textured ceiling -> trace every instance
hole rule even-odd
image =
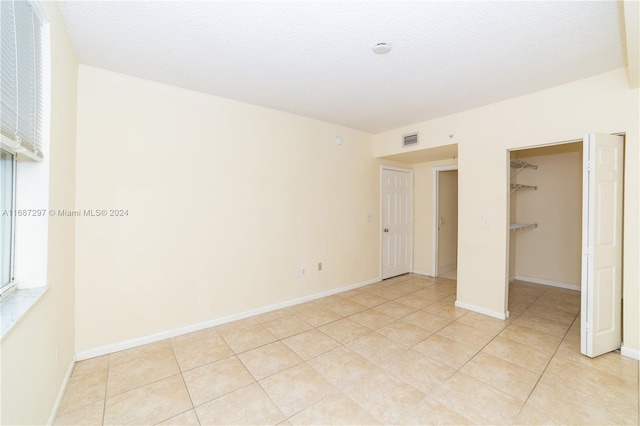
[[[573,81],[624,66],[626,62],[621,10],[618,2],[571,1],[503,2],[363,1],[264,1],[61,1],[59,5],[80,63],[207,93],[311,117],[375,133],[445,115]],[[387,55],[375,55],[370,48],[378,42],[388,42],[393,50]]]

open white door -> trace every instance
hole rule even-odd
[[[383,279],[411,272],[412,264],[412,239],[413,231],[412,216],[413,212],[412,197],[413,187],[411,170],[383,168],[381,176],[381,205],[382,245],[382,275]]]
[[[621,297],[622,275],[622,225],[623,193],[623,138],[618,136],[595,134],[585,136],[583,148],[583,244],[581,296],[581,353],[593,357],[621,348]]]

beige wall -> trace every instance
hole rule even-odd
[[[516,203],[516,215],[510,222],[539,223],[539,228],[518,232],[515,236],[515,262],[514,275],[534,278],[579,287],[581,282],[582,236],[582,144],[569,144],[517,152],[519,158],[532,164],[538,165],[538,169],[523,169],[513,181],[538,186],[538,190],[528,190],[518,191],[511,194],[512,203]]]
[[[624,250],[625,261],[624,276],[624,346],[632,350],[640,350],[640,319],[637,308],[639,301],[640,264],[628,260],[640,258],[640,241],[638,195],[640,191],[640,146],[640,89],[629,90],[625,69],[619,69],[601,75],[442,118],[401,128],[376,135],[375,156],[384,156],[400,153],[396,143],[400,135],[419,130],[421,137],[421,148],[443,145],[452,141],[458,143],[459,179],[458,301],[494,314],[504,314],[506,308],[508,227],[508,150],[558,142],[580,139],[588,132],[613,133],[626,131],[625,206]],[[484,218],[488,221],[489,227],[483,228]]]
[[[50,288],[41,299],[2,340],[1,360],[1,424],[45,424],[48,420],[66,374],[73,360],[74,350],[74,221],[67,218],[52,217],[49,221],[48,252],[48,283]],[[50,208],[73,208],[75,204],[75,152],[77,63],[55,3],[44,2],[43,6],[50,22],[51,32],[51,68],[52,74],[50,153]],[[57,360],[55,354],[56,342],[59,342],[59,352]]]
[[[457,219],[458,211],[457,188],[458,184],[457,171],[440,171],[438,179],[439,183],[438,216],[439,223],[438,246],[438,268],[439,274],[455,269],[457,260],[457,236],[458,223]]]
[[[443,160],[424,162],[413,165],[414,175],[414,258],[413,268],[416,272],[429,275],[433,273],[433,204],[433,169],[438,166],[455,165],[457,161],[454,159]]]
[[[81,65],[79,77],[77,172],[77,203],[79,208],[128,209],[128,217],[78,218],[76,233],[76,348],[79,353],[95,350],[129,340],[177,329],[380,277],[379,214],[379,162],[373,155],[373,138],[370,134],[298,116],[202,94]],[[303,279],[294,276],[297,267],[307,268]],[[335,136],[342,136],[343,145],[336,145]],[[317,262],[323,262],[323,272],[317,272]]]

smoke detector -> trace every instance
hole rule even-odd
[[[390,52],[391,48],[387,43],[381,42],[383,43],[378,43],[374,45],[372,49],[374,53],[379,54],[385,54],[389,52]]]

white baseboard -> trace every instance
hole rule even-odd
[[[475,312],[499,319],[504,320],[508,317],[508,313],[489,310],[481,307],[469,304],[456,300],[455,302],[455,306],[469,310]]]
[[[516,276],[512,276],[509,278],[509,282],[511,282],[515,280],[516,280]]]
[[[175,329],[161,332],[108,345],[80,352],[76,354],[76,361],[84,360],[159,341],[200,330],[220,325],[260,314],[295,305],[340,293],[381,281],[380,277],[370,280],[298,298],[238,313]]]
[[[433,274],[430,272],[425,271],[416,269],[414,269],[413,268],[412,273],[421,275],[431,277],[433,277]]]
[[[72,359],[70,363],[62,383],[59,390],[58,394],[51,411],[50,416],[47,422],[47,425],[53,425],[56,416],[63,397],[75,365],[75,359]]]
[[[637,360],[640,360],[640,350],[632,349],[627,347],[623,344],[621,348],[621,355],[627,357]]]
[[[581,286],[574,284],[562,283],[549,280],[517,275],[513,278],[517,280],[523,281],[550,286],[579,291],[581,290]]]
[[[446,265],[440,266],[438,266],[438,271],[439,275],[444,274],[446,273],[454,270],[457,269],[457,264],[455,263]]]

